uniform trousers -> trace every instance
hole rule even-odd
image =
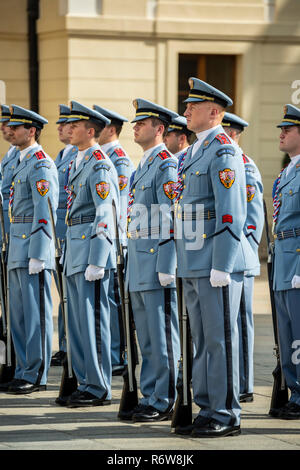
[[[239,347],[240,355],[239,353],[240,375],[240,393],[253,393],[254,383],[253,358],[254,350],[254,333],[253,310],[253,300],[254,276],[244,276],[244,282],[241,301],[241,305],[238,318],[239,338]]]
[[[79,384],[78,390],[91,393],[99,398],[104,397],[111,400],[111,361],[110,318],[108,296],[109,279],[110,273],[106,269],[103,279],[96,281],[85,281],[84,272],[80,272],[66,277],[68,305],[68,321],[70,341],[72,366]]]
[[[239,341],[237,320],[244,273],[233,273],[231,277],[231,283],[227,288],[212,287],[208,277],[193,279],[183,279],[184,295],[189,317],[191,333],[194,346],[194,355],[192,371],[192,378],[194,401],[200,408],[200,415],[213,418],[225,424],[239,425],[240,421],[239,386]]]
[[[291,392],[290,401],[300,405],[300,289],[288,289],[290,290],[275,291],[275,302],[277,315],[278,327],[279,344],[281,363],[283,372],[287,385]]]
[[[52,312],[51,283],[51,270],[45,270],[38,274],[29,275],[28,268],[17,268],[9,271],[9,295],[12,339],[14,344],[16,359],[15,379],[23,379],[31,383],[42,385],[47,384],[47,376],[51,358],[53,329]]]
[[[58,310],[58,339],[59,351],[63,351],[66,352],[66,337],[64,321],[61,307],[61,303],[59,303]],[[57,275],[55,270],[54,272],[54,278],[57,289],[58,293],[59,291],[58,286]]]
[[[136,292],[130,292],[133,313],[137,335],[142,357],[142,362],[140,378],[140,389],[143,396],[140,403],[144,405],[149,405],[162,412],[172,409],[176,398],[176,384],[178,372],[178,361],[180,357],[180,345],[178,325],[177,300],[176,291],[174,288],[163,288],[146,291]]]
[[[117,365],[121,365],[125,364],[124,357],[124,338],[123,323],[121,301],[117,274],[117,270],[110,270],[109,295],[110,314],[111,318],[110,324],[111,334],[111,358],[112,366]]]

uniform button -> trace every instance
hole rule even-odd
[[[300,252],[300,248],[298,248],[297,247],[296,252]]]
[[[26,237],[25,233],[24,235],[23,233],[22,238],[25,239]]]
[[[196,175],[200,174],[199,173],[199,171],[196,171]]]
[[[67,170],[64,168],[63,171],[64,172]]]
[[[181,199],[184,197],[181,195],[180,198]]]
[[[280,192],[279,197],[282,197],[282,193],[281,194]]]
[[[142,187],[142,190],[144,190],[145,186],[144,188],[144,184]]]
[[[204,233],[202,236],[204,240],[207,236],[205,233]]]
[[[186,175],[184,174],[183,173],[182,178],[185,179]]]
[[[14,184],[16,183],[12,182],[12,186],[16,185]]]
[[[71,184],[71,190],[75,189],[74,188],[73,184],[72,186]]]
[[[128,218],[128,222],[131,222],[131,218]]]
[[[291,196],[293,194],[292,190],[290,190],[289,193]]]
[[[151,253],[154,253],[154,249],[152,247],[150,250]]]
[[[81,238],[84,239],[87,237],[84,235],[83,234]]]
[[[135,189],[133,189],[132,192],[135,193]]]
[[[18,183],[20,183],[20,180],[18,180]]]
[[[184,185],[183,188],[186,189],[186,185]]]
[[[79,186],[82,187],[82,183],[81,182]]]

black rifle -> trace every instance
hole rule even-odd
[[[117,210],[116,209],[115,201],[112,202],[114,214],[116,247],[117,249],[117,272],[120,291],[121,303],[123,319],[125,352],[127,356],[127,365],[123,374],[123,386],[118,415],[119,418],[124,419],[126,415],[130,413],[138,404],[138,396],[137,383],[135,375],[135,369],[138,362],[137,345],[135,337],[135,329],[129,294],[124,278],[124,257],[123,248],[120,242],[118,224]]]
[[[56,231],[51,201],[48,197],[48,205],[51,223],[55,246],[55,261],[57,281],[58,290],[60,301],[60,305],[63,319],[66,338],[67,352],[63,361],[63,369],[58,400],[57,402],[61,404],[77,389],[77,380],[71,365],[71,358],[68,328],[68,316],[67,293],[64,276],[62,270],[62,265],[60,264],[60,260],[62,253],[60,242],[56,235]]]
[[[288,401],[288,390],[282,371],[280,360],[280,355],[277,322],[277,317],[274,294],[272,282],[273,278],[272,272],[273,272],[274,253],[274,249],[273,245],[270,241],[268,223],[267,210],[265,201],[263,201],[264,205],[265,229],[266,233],[267,249],[268,258],[267,261],[267,268],[269,288],[271,306],[273,327],[274,341],[275,343],[274,352],[277,361],[276,366],[272,373],[274,378],[269,416],[277,416],[278,409],[284,406]]]
[[[171,431],[174,432],[177,426],[184,427],[190,425],[192,422],[192,399],[190,386],[192,375],[193,347],[191,337],[188,315],[184,300],[182,284],[182,279],[177,277],[176,282],[178,310],[180,332],[181,354],[178,366],[179,370],[176,387],[177,391],[177,397],[172,418],[171,427]]]
[[[0,366],[0,383],[5,383],[9,382],[13,379],[15,370],[15,354],[13,345],[11,339],[9,305],[9,289],[7,267],[7,255],[8,239],[5,231],[2,199],[0,196],[0,222],[2,242],[1,252],[0,275],[0,295],[1,309],[2,313],[0,327],[0,345],[3,358],[3,362]]]

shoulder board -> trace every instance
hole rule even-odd
[[[34,167],[36,169],[42,168],[43,167],[49,169],[51,168],[51,162],[47,160],[43,161],[41,161],[35,164]]]
[[[224,145],[224,146],[220,148],[216,151],[216,155],[219,157],[224,156],[235,156],[235,150],[233,146],[231,145]]]
[[[118,156],[119,157],[121,157],[126,156],[125,151],[124,153],[123,149],[119,148],[115,148],[114,151]]]
[[[167,168],[171,168],[169,167],[177,169],[177,163],[173,161],[166,161],[168,162],[163,162],[159,167],[162,171],[166,169]]]
[[[110,169],[110,168],[109,164],[105,163],[106,162],[100,163],[101,162],[97,163],[93,166],[94,171],[97,171],[103,169],[109,171]]]
[[[248,157],[243,153],[242,155],[244,164],[251,162],[250,161]]]
[[[35,153],[34,154],[35,157],[39,160],[45,159],[47,158],[43,151],[41,150]]]
[[[102,151],[98,149],[96,150],[92,153],[92,157],[93,156],[97,159],[95,160],[100,160],[105,159],[105,157],[103,153],[101,152]]]
[[[231,144],[231,142],[228,136],[224,133],[221,133],[215,136],[215,138],[222,144]]]
[[[160,152],[159,152],[157,156],[163,160],[168,159],[166,158],[171,158],[171,154],[168,151],[164,150]]]
[[[124,158],[121,158],[117,159],[114,163],[115,166],[126,165],[124,166],[129,166],[129,162],[128,159]]]

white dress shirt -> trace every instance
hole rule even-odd
[[[119,145],[119,141],[118,139],[113,141],[112,141],[105,144],[101,145],[101,151],[102,149],[104,153],[108,153],[106,152],[113,146],[117,146]]]
[[[38,146],[38,144],[36,141],[34,144],[28,147],[27,148],[20,151],[20,157],[19,155],[20,162],[22,161],[25,156],[26,156],[28,152],[30,152],[33,148]]]
[[[204,131],[202,131],[196,134],[197,138],[197,140],[194,145],[192,151],[192,158],[200,147],[203,142],[210,133],[218,127],[219,126],[215,126],[211,128]]]
[[[287,165],[286,173],[286,177],[292,169],[300,160],[300,154],[298,155],[297,155],[293,157],[291,157],[291,160],[288,166]]]

